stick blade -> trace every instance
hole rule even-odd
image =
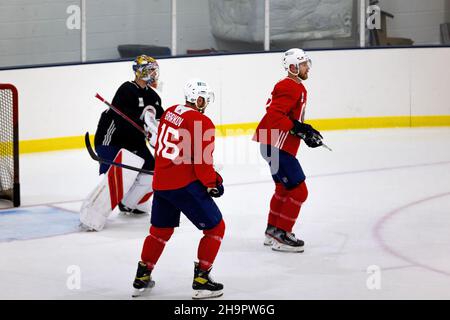
[[[91,158],[97,161],[98,161],[98,158],[96,154],[93,150],[90,141],[89,132],[86,132],[85,135],[85,142],[86,148],[88,151]]]

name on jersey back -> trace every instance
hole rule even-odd
[[[184,120],[184,119],[177,115],[169,111],[168,111],[165,116],[165,120],[166,120],[171,123],[177,126],[178,128],[181,125]]]

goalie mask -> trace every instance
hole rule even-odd
[[[214,102],[214,98],[215,98],[214,94],[207,84],[203,81],[198,79],[190,79],[186,84],[184,90],[185,99],[186,101],[194,104],[201,113],[203,113],[208,104]],[[202,97],[204,100],[203,106],[199,107],[198,102],[198,97]]]
[[[139,55],[134,61],[133,66],[133,70],[137,78],[146,81],[150,85],[158,81],[159,75],[159,66],[156,60],[150,56],[144,55]]]
[[[306,62],[307,62],[309,68],[311,68],[312,64],[311,60],[302,49],[294,48],[290,49],[284,53],[283,58],[283,65],[286,71],[291,72],[289,69],[289,66],[292,65],[296,66],[296,69],[299,70],[300,68],[300,64]]]

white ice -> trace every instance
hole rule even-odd
[[[268,204],[274,188],[267,166],[258,153],[257,145],[247,136],[218,138],[216,158],[224,166],[221,172],[225,182],[225,195],[217,201],[226,222],[226,233],[212,273],[213,277],[225,286],[223,299],[299,299],[450,299],[450,128],[406,128],[323,132],[326,143],[334,150],[301,148],[298,156],[306,174],[309,197],[293,230],[305,243],[305,253],[280,253],[263,246],[263,236],[267,220]],[[128,217],[113,213],[103,231],[95,233],[78,232],[75,225],[81,201],[98,182],[97,165],[83,149],[63,152],[39,153],[21,156],[22,209],[44,214],[59,209],[54,215],[70,212],[69,219],[57,222],[73,231],[65,234],[21,240],[4,240],[0,242],[0,299],[131,299],[132,285],[143,242],[149,227],[149,217]],[[153,273],[156,286],[148,297],[139,299],[190,299],[193,268],[198,242],[202,234],[183,217],[180,225],[169,242]],[[38,231],[53,232],[53,220],[18,219],[20,214],[4,214],[0,210],[0,226],[23,224],[25,229],[7,229],[10,234]]]

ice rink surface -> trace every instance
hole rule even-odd
[[[274,188],[267,165],[258,154],[258,145],[247,136],[218,138],[215,159],[224,166],[221,172],[225,182],[225,195],[217,201],[228,227],[212,273],[214,279],[225,284],[223,299],[251,300],[258,299],[278,300],[331,299],[450,299],[450,128],[404,128],[323,132],[325,142],[332,148],[332,152],[322,148],[310,149],[302,144],[298,157],[307,176],[309,198],[303,206],[294,231],[305,243],[305,253],[280,253],[263,246],[269,201]],[[78,231],[78,211],[82,200],[98,182],[97,165],[85,150],[28,154],[20,157],[22,200],[22,207],[0,211],[0,299],[131,299],[132,285],[143,242],[149,227],[149,216],[139,217],[124,216],[114,211],[103,231],[87,233]],[[197,244],[202,235],[183,217],[181,223],[169,242],[153,273],[156,286],[148,297],[138,299],[190,299],[194,260],[196,260]]]

